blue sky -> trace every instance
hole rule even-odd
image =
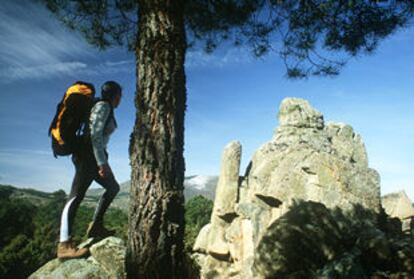
[[[363,137],[368,153],[370,166],[380,173],[383,194],[404,189],[414,201],[414,71],[413,62],[414,28],[409,28],[394,35],[381,43],[374,55],[359,57],[350,61],[338,78],[315,78],[299,81],[286,80],[283,62],[274,53],[257,61],[244,49],[220,49],[211,55],[207,55],[200,50],[188,51],[186,66],[187,75],[188,107],[186,114],[185,139],[186,175],[218,175],[222,148],[231,140],[239,140],[243,147],[242,174],[255,149],[270,139],[278,124],[276,116],[280,102],[286,97],[298,97],[307,99],[315,107],[324,114],[325,120],[350,124]],[[112,137],[109,146],[110,162],[119,181],[129,180],[130,169],[128,154],[129,137],[134,123],[135,67],[134,56],[123,49],[111,49],[103,53],[91,47],[77,34],[68,31],[42,7],[31,2],[6,0],[0,7],[0,95],[0,183],[49,191],[60,189],[69,190],[74,170],[69,157],[54,159],[51,153],[47,129],[65,89],[76,80],[85,80],[94,83],[98,89],[105,80],[117,80],[124,88],[124,99],[116,112],[119,128]]]

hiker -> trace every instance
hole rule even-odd
[[[78,207],[83,199],[88,188],[94,180],[106,190],[99,201],[94,214],[93,220],[89,225],[86,233],[87,237],[103,238],[114,235],[114,231],[104,227],[103,220],[104,215],[111,202],[119,191],[120,187],[113,174],[110,166],[108,162],[108,155],[106,148],[111,134],[113,133],[117,126],[113,110],[119,106],[122,95],[122,88],[117,82],[111,81],[106,81],[101,88],[101,99],[95,102],[90,112],[89,121],[86,134],[80,137],[79,143],[73,152],[72,156],[72,160],[75,167],[75,174],[69,196],[63,210],[61,218],[60,237],[57,252],[58,258],[62,259],[83,257],[89,254],[89,248],[77,248],[71,237],[71,230]]]

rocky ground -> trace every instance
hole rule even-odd
[[[65,279],[80,279],[84,278],[93,279],[122,279],[126,278],[125,268],[124,264],[125,258],[126,247],[124,243],[121,239],[113,237],[109,237],[89,247],[90,249],[90,255],[88,258],[80,259],[61,260],[57,258],[49,262],[39,269],[28,278],[31,279],[54,279],[58,278]],[[81,247],[90,245],[89,240],[79,245]]]

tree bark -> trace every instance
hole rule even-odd
[[[183,185],[185,166],[183,154],[184,136],[184,117],[186,106],[185,71],[184,67],[186,43],[183,15],[183,0],[144,0],[139,2],[138,18],[139,18],[138,37],[136,49],[137,67],[137,93],[135,101],[137,112],[135,124],[130,143],[130,158],[132,170],[131,180],[128,245],[126,263],[128,278],[149,278],[154,279],[185,278],[184,257],[184,204]]]

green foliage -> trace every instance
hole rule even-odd
[[[200,195],[189,200],[186,204],[186,212],[185,217],[186,223],[191,225],[201,227],[208,223],[210,220],[213,203],[212,201]]]
[[[1,199],[0,204],[0,223],[3,227],[0,231],[0,247],[4,247],[7,243],[11,242],[14,237],[19,234],[22,234],[27,236],[32,235],[34,231],[34,227],[32,223],[32,220],[36,212],[35,206],[26,202],[18,200],[12,201],[8,199]]]
[[[81,205],[78,209],[74,222],[72,229],[72,237],[75,242],[78,243],[84,240],[85,240],[85,235],[88,224],[92,221],[93,217],[94,209],[88,207],[82,206]]]
[[[193,246],[197,236],[199,232],[203,226],[209,223],[211,214],[213,207],[213,202],[210,200],[202,196],[197,196],[187,201],[185,208],[185,220],[186,224],[185,231],[185,248],[187,252],[191,252]]]
[[[108,210],[108,211],[105,215],[105,224],[107,224],[111,229],[115,229],[115,236],[120,238],[126,241],[128,237],[128,217],[126,213],[120,209],[116,208],[115,208]]]
[[[126,213],[121,210],[117,208],[109,208],[104,216],[104,223],[106,227],[110,228],[115,230],[115,237],[121,238],[125,241],[127,240],[128,224],[128,217]],[[73,228],[73,239],[78,243],[82,241],[86,240],[86,230],[89,224],[93,220],[94,209],[89,207],[80,206],[77,213],[74,223]]]
[[[1,250],[0,255],[0,274],[2,274],[2,278],[25,279],[33,270],[33,263],[31,251],[30,246],[30,240],[27,235],[22,234],[18,234]]]
[[[3,198],[0,204],[0,220],[1,224],[5,224],[0,233],[0,241],[2,249],[0,253],[0,273],[4,276],[1,278],[27,278],[28,275],[35,271],[38,267],[54,257],[54,252],[56,236],[58,228],[50,225],[53,215],[53,210],[57,211],[54,198],[49,204],[37,207],[29,202],[27,199],[12,199],[8,198]]]
[[[21,191],[28,194],[44,198],[49,198],[49,195],[51,194],[44,192],[33,189],[28,188],[24,188],[22,189],[18,189]],[[63,191],[62,189],[61,191]]]
[[[15,188],[11,186],[7,185],[0,185],[0,201],[1,201],[5,199],[9,198],[9,197],[13,192]]]

